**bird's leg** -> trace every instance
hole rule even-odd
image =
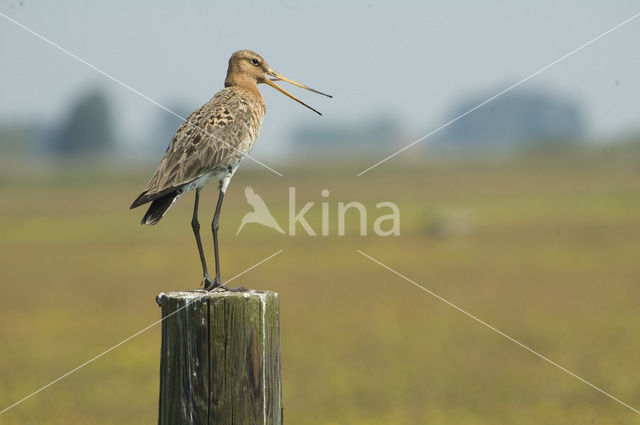
[[[245,287],[229,288],[222,284],[220,273],[219,256],[218,239],[219,217],[224,196],[224,190],[220,190],[220,192],[212,223],[212,229],[214,245],[215,265],[216,274],[214,279],[211,283],[206,285],[204,289],[209,290],[219,288],[230,291],[246,291]]]
[[[222,285],[220,274],[219,253],[218,240],[219,218],[220,213],[223,200],[225,192],[221,190],[219,196],[216,207],[212,223],[212,229],[214,245],[215,265],[215,269],[216,273],[215,278],[213,283],[214,287],[218,287]]]
[[[197,215],[198,215],[199,197],[200,189],[196,189],[195,195],[195,199],[193,215],[192,219],[191,224],[195,237],[203,270],[203,279],[202,283],[205,287],[211,285],[213,282],[208,272],[200,235],[200,226]]]

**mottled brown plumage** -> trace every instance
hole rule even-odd
[[[228,184],[240,163],[252,148],[258,136],[266,110],[266,105],[257,87],[258,83],[266,83],[307,107],[319,113],[272,82],[267,76],[271,76],[317,93],[323,94],[278,74],[270,68],[261,56],[249,50],[239,50],[231,56],[225,81],[225,88],[216,93],[211,100],[190,115],[176,132],[155,173],[144,190],[132,204],[130,209],[151,202],[150,206],[142,220],[142,224],[156,224],[175,201],[191,190],[196,190],[192,225],[198,248],[203,269],[205,290],[223,286],[220,279],[217,233],[220,209]],[[209,181],[217,182],[220,193],[212,225],[213,231],[216,268],[215,281],[209,277],[200,237],[197,217],[200,189]]]
[[[235,170],[240,162],[255,144],[266,110],[264,100],[247,90],[236,87],[226,87],[220,91],[208,102],[190,115],[177,131],[170,144],[154,175],[143,192],[133,204],[132,208],[158,198],[168,193],[177,192],[180,197],[192,182],[206,175],[221,176],[219,181],[221,185],[224,177]]]

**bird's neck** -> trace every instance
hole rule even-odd
[[[258,89],[255,79],[244,76],[240,74],[229,73],[225,80],[225,87],[232,87],[240,89],[247,92],[254,97],[260,102],[263,103],[264,101]]]

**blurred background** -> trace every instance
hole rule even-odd
[[[640,228],[640,20],[632,21],[360,177],[355,175],[639,12],[636,1],[442,2],[309,2],[290,0],[259,2],[108,2],[0,0],[0,12],[184,117],[222,88],[230,53],[245,48],[259,52],[277,72],[332,95],[333,100],[285,87],[324,114],[321,118],[268,87],[260,88],[269,108],[253,157],[282,173],[283,177],[245,160],[230,187],[221,218],[222,278],[234,276],[282,248],[283,253],[233,283],[280,292],[285,420],[298,424],[348,424],[640,423],[638,415],[475,322],[355,252],[360,249],[633,406],[640,406],[639,330]],[[156,293],[197,287],[202,276],[189,222],[193,197],[187,196],[153,229],[138,225],[144,211],[127,208],[145,186],[181,120],[0,16],[0,341],[0,410],[160,318]],[[157,326],[0,416],[0,423],[127,424],[156,422],[160,332]],[[250,210],[242,189],[251,184],[285,230],[289,216],[288,187],[296,187],[297,203],[316,202],[306,218],[320,234],[321,202],[329,202],[330,235],[313,237],[300,230],[294,238],[254,224],[235,236],[242,216]],[[381,201],[396,202],[401,212],[400,236],[379,237],[371,230]],[[361,201],[368,207],[367,236],[360,236],[358,216],[347,216],[347,236],[337,237],[337,202]],[[204,191],[201,222],[210,221],[217,194],[213,186]]]

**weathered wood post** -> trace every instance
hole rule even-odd
[[[205,424],[214,425],[281,425],[283,421],[282,412],[278,295],[272,292],[251,290],[244,292],[195,291],[173,292],[159,295],[157,299],[162,309],[162,331],[159,412],[159,425]]]

